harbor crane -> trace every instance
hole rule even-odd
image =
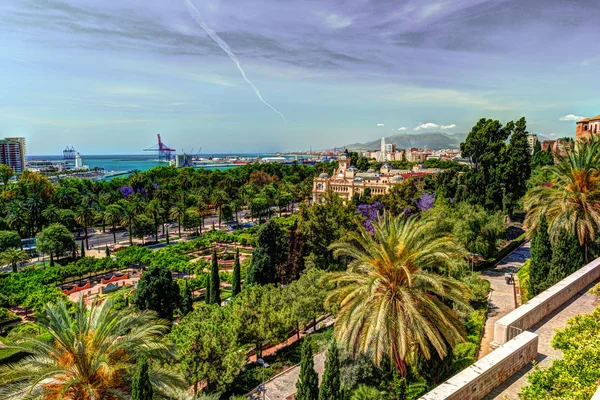
[[[170,148],[162,142],[160,133],[157,135],[158,143],[150,147],[142,150],[145,151],[149,151],[158,152],[158,158],[159,162],[170,162],[172,158],[172,153],[175,153],[177,150]]]

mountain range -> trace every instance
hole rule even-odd
[[[446,149],[458,149],[461,142],[465,140],[467,133],[462,133],[450,134],[439,132],[426,132],[428,133],[406,134],[398,134],[385,137],[386,144],[395,144],[398,149],[402,149],[414,147],[419,148],[425,148],[433,150]],[[349,144],[341,147],[351,150],[377,150],[381,148],[381,138],[370,142]]]

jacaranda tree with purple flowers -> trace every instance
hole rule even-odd
[[[430,209],[434,206],[435,198],[435,194],[429,194],[425,192],[416,200],[416,204],[420,212],[422,212],[426,211]]]
[[[126,198],[126,199],[134,193],[134,189],[130,186],[125,186],[120,188],[120,191],[124,198]]]
[[[371,204],[362,204],[358,205],[357,209],[357,213],[363,217],[363,225],[366,231],[371,233],[375,231],[374,230],[372,223],[379,218],[379,214],[383,212],[384,208],[383,204],[377,201]]]

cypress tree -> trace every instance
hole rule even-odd
[[[146,358],[142,357],[138,362],[136,370],[132,380],[132,393],[131,400],[152,400],[153,395],[153,391],[149,377],[148,372],[148,363]]]
[[[551,266],[548,276],[549,283],[554,284],[565,278],[580,268],[585,264],[582,249],[576,237],[572,235],[565,229],[561,229],[553,247],[552,252]]]
[[[211,272],[210,281],[210,304],[214,304],[221,305],[220,288],[219,270],[218,265],[217,259],[216,248],[213,249],[212,260]]]
[[[81,258],[84,258],[85,256],[85,249],[84,242],[82,239],[81,244]]]
[[[211,275],[210,273],[207,277],[206,285],[205,290],[205,302],[206,304],[210,304],[211,297],[210,293],[211,281]]]
[[[181,314],[182,317],[193,311],[193,304],[192,293],[190,289],[189,288],[187,280],[185,280],[184,283],[183,292],[181,296],[181,304],[180,308]]]
[[[106,258],[110,258],[110,251],[107,245],[106,244],[105,250],[105,254]]]
[[[236,251],[233,271],[232,288],[232,298],[234,297],[241,292],[241,270],[239,256],[239,248],[236,248]]]
[[[328,349],[324,372],[319,394],[319,400],[341,400],[340,368],[339,353],[336,341],[332,340]]]
[[[548,278],[552,259],[552,250],[546,218],[542,215],[537,231],[533,232],[531,243],[531,260],[530,273],[528,285],[528,290],[530,298],[535,296],[542,292],[550,286],[550,282]]]
[[[308,339],[305,338],[302,345],[301,356],[301,362],[299,379],[296,385],[297,391],[295,398],[297,400],[315,400],[319,398],[318,376],[314,368],[314,364],[312,348]]]

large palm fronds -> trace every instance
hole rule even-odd
[[[586,262],[589,261],[587,251],[589,243],[595,240],[600,228],[600,140],[594,137],[592,140],[579,142],[564,156],[559,157],[557,165],[546,167],[552,178],[552,183],[534,188],[526,195],[524,203],[527,214],[525,224],[533,230],[537,229],[541,215],[545,215],[549,226],[549,230],[554,237],[563,229],[578,237],[580,244],[585,247]]]
[[[166,321],[158,320],[153,312],[147,311],[138,312],[128,308],[117,312],[112,309],[112,301],[108,300],[101,304],[94,303],[89,311],[81,298],[72,315],[64,302],[46,305],[46,313],[40,324],[52,339],[49,343],[32,336],[17,336],[9,347],[31,354],[17,363],[0,367],[0,399],[71,399],[75,400],[108,399],[127,399],[131,397],[130,388],[131,378],[137,358],[143,354],[156,361],[162,361],[171,356],[171,350],[161,339],[168,329]],[[157,393],[181,387],[183,380],[175,373],[158,367],[159,362],[155,362],[148,373]]]
[[[388,356],[402,375],[406,374],[406,364],[419,353],[426,358],[431,358],[431,347],[443,358],[447,353],[447,345],[453,346],[464,340],[465,329],[458,316],[448,304],[465,309],[469,309],[470,290],[460,282],[434,273],[437,267],[451,258],[464,256],[464,251],[454,242],[452,236],[438,233],[433,222],[414,218],[392,217],[387,215],[374,224],[374,233],[370,234],[363,229],[350,233],[350,240],[337,242],[330,246],[336,257],[342,256],[351,258],[347,271],[330,275],[337,288],[326,298],[329,305],[339,306],[335,329],[336,338],[354,353],[371,353],[377,366]]]

